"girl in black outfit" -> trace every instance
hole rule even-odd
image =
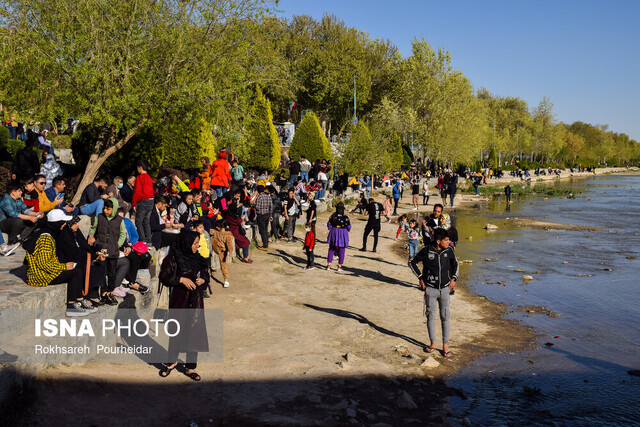
[[[162,264],[159,279],[162,285],[170,288],[169,312],[170,318],[176,319],[181,326],[179,335],[170,338],[168,353],[168,363],[160,370],[159,375],[166,378],[177,365],[178,354],[182,352],[186,353],[185,375],[196,381],[200,381],[201,377],[195,372],[197,365],[197,353],[209,351],[204,311],[203,292],[209,283],[209,275],[206,260],[198,253],[200,236],[197,232],[191,230],[181,233]]]

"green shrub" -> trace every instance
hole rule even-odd
[[[273,118],[270,101],[264,96],[260,87],[257,87],[255,100],[251,110],[251,115],[247,125],[247,134],[251,148],[248,157],[244,163],[245,168],[255,168],[259,170],[264,170],[275,171],[279,166],[281,154],[281,150],[277,132],[273,124]]]
[[[23,141],[15,139],[9,139],[7,145],[8,150],[14,157],[18,150],[19,150],[25,147],[25,143]]]
[[[4,126],[0,126],[0,148],[6,147],[8,143],[10,136],[10,132],[8,128]]]
[[[156,150],[161,146],[162,152],[162,158],[161,165],[185,170],[192,169],[199,169],[201,166],[200,159],[205,156],[209,158],[212,163],[216,157],[216,140],[212,132],[212,126],[203,119],[198,119],[194,126],[186,126],[195,130],[186,133],[184,123],[180,122],[173,123],[169,126],[165,126],[160,130],[153,132],[160,143],[154,145],[153,143],[146,145]]]
[[[72,139],[71,135],[55,135],[51,140],[52,144],[55,149],[67,149],[71,148],[72,140]]]
[[[330,160],[333,156],[331,148],[328,140],[322,131],[318,118],[314,113],[310,112],[305,114],[304,118],[296,130],[289,152],[290,159],[297,160],[302,156],[312,161],[325,159]]]

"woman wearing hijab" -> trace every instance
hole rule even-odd
[[[331,270],[331,265],[335,252],[337,252],[339,260],[337,271],[340,272],[344,263],[345,253],[346,249],[349,245],[349,232],[351,229],[350,221],[348,217],[344,212],[345,210],[344,203],[340,202],[336,205],[336,210],[331,216],[327,224],[329,231],[327,241],[329,245],[329,249],[327,259],[327,270]]]
[[[454,250],[458,240],[458,235],[457,228],[453,227],[451,218],[449,214],[443,213],[439,219],[439,228],[444,228],[448,232],[450,239],[450,245]]]
[[[180,234],[162,263],[159,279],[162,285],[170,288],[170,296],[169,301],[170,317],[176,319],[181,326],[181,333],[169,340],[168,363],[160,370],[159,375],[166,378],[177,365],[178,353],[186,353],[185,375],[196,381],[200,381],[201,377],[195,372],[197,365],[197,352],[209,352],[204,311],[203,292],[206,288],[209,281],[209,275],[206,260],[198,253],[200,236],[197,232],[190,230]]]
[[[78,268],[74,262],[63,263],[59,261],[56,249],[56,242],[62,230],[72,218],[59,209],[54,209],[47,214],[47,223],[33,232],[23,246],[26,251],[27,277],[28,285],[38,287],[68,283],[67,290],[67,300],[66,317],[81,317],[97,311],[96,307],[82,297],[82,292],[84,285],[84,270]]]
[[[86,280],[86,273],[87,261],[90,261],[90,271],[88,292],[87,297],[93,306],[97,307],[105,304],[101,301],[99,292],[100,288],[105,286],[106,282],[105,278],[107,270],[106,263],[106,254],[96,250],[89,245],[86,238],[79,229],[80,217],[75,215],[65,223],[68,224],[62,230],[56,240],[57,246],[57,255],[60,262],[64,263],[71,262],[76,264],[76,268],[84,273],[84,280]],[[87,254],[91,254],[91,260],[87,259]]]
[[[242,227],[242,214],[243,208],[240,200],[243,194],[242,190],[239,189],[234,192],[232,201],[227,210],[224,218],[229,225],[229,229],[234,237],[236,248],[242,251],[242,255],[241,260],[246,263],[251,263],[254,261],[249,258],[249,252],[250,240],[245,236],[246,232]]]

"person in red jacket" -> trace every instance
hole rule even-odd
[[[315,269],[314,260],[315,235],[315,222],[309,222],[305,225],[306,233],[304,247],[307,257],[307,266],[304,270],[311,270]]]
[[[135,212],[135,223],[139,236],[139,240],[151,245],[151,232],[150,219],[151,213],[154,208],[154,186],[152,178],[149,176],[148,171],[149,166],[147,160],[139,160],[137,166],[138,175],[136,178],[132,200],[132,204]]]
[[[211,175],[210,182],[211,188],[215,190],[219,199],[227,189],[231,180],[230,170],[230,166],[227,160],[227,154],[225,151],[221,151],[218,156],[217,160],[213,162],[212,167],[213,170]]]

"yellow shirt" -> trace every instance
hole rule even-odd
[[[208,245],[207,239],[204,233],[200,234],[199,245],[199,253],[202,257],[206,259],[209,258],[210,253]]]

